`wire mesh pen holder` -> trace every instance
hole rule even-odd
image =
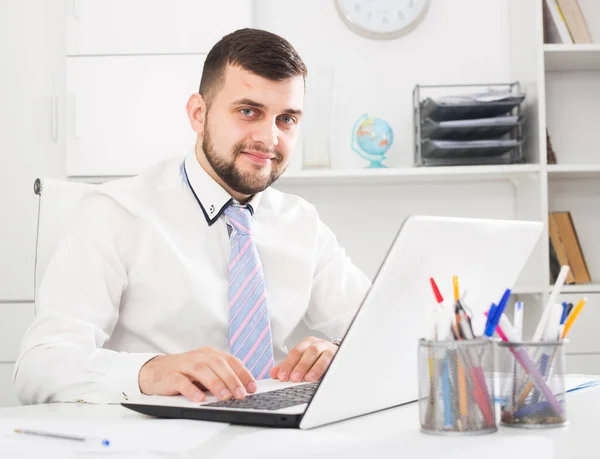
[[[538,428],[558,427],[566,423],[565,363],[564,341],[555,342],[498,342],[498,367],[502,368],[500,403],[501,407],[501,425],[513,427]]]
[[[420,340],[418,349],[419,403],[421,432],[439,435],[470,435],[496,432],[497,428],[495,418],[493,372],[493,347],[490,340],[476,340],[448,341],[432,341]]]
[[[521,92],[519,81],[504,83],[455,84],[441,85],[415,85],[413,92],[413,166],[443,166],[466,165],[507,164],[524,163],[525,159],[523,146],[525,115],[522,103],[525,97]],[[502,100],[475,99],[471,102],[460,101],[463,97],[480,95],[486,92],[491,93],[505,93],[506,98]],[[454,97],[454,101],[440,101]]]

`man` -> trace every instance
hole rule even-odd
[[[329,229],[321,222],[315,209],[302,199],[268,188],[285,171],[298,136],[304,97],[306,67],[292,46],[282,37],[263,31],[243,28],[221,39],[207,55],[199,92],[190,96],[186,107],[192,129],[198,134],[194,151],[184,158],[165,161],[136,177],[104,184],[81,202],[76,224],[60,245],[49,266],[39,291],[39,313],[24,338],[13,381],[21,402],[83,401],[117,403],[141,395],[182,395],[201,402],[208,390],[220,399],[241,399],[256,390],[256,380],[269,377],[285,381],[316,381],[323,375],[338,347],[330,341],[308,337],[287,353],[286,342],[300,321],[332,338],[342,337],[371,283],[348,259]]]

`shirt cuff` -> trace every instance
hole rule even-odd
[[[144,396],[139,387],[139,373],[144,364],[153,358],[162,354],[144,353],[121,353],[119,357],[117,366],[114,370],[115,381],[113,387],[118,391],[123,402]]]

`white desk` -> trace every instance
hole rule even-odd
[[[598,442],[600,419],[600,386],[568,393],[567,404],[567,415],[570,422],[566,427],[538,430],[508,428],[500,426],[496,434],[465,437],[439,437],[419,433],[418,406],[413,404],[384,411],[308,431],[257,428],[240,426],[229,426],[196,450],[179,457],[188,458],[254,458],[347,458],[454,458],[467,459],[471,458],[536,459],[548,458],[565,459],[600,457],[600,449]],[[0,417],[72,420],[96,419],[117,420],[143,416],[116,405],[51,404],[0,409]],[[160,455],[143,455],[143,457],[176,457]],[[93,458],[104,457],[94,453]],[[105,457],[123,457],[108,454]]]

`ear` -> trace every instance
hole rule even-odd
[[[204,131],[206,111],[206,105],[204,99],[199,93],[195,93],[190,96],[186,105],[186,109],[189,121],[192,128],[198,135],[202,135]]]

